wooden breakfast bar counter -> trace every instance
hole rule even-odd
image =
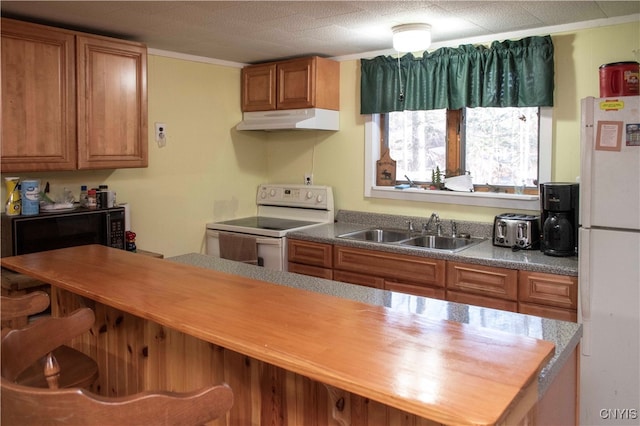
[[[435,319],[407,311],[334,296],[163,259],[153,258],[96,245],[49,251],[1,259],[2,266],[52,284],[54,314],[64,315],[79,306],[89,306],[96,311],[96,323],[90,334],[74,341],[73,345],[98,359],[101,375],[94,391],[105,395],[120,395],[151,389],[183,391],[222,381],[228,382],[235,392],[235,404],[228,416],[213,424],[243,425],[372,424],[516,424],[526,421],[535,422],[534,410],[538,400],[538,375],[555,353],[553,342],[444,319]],[[380,291],[381,297],[401,297],[405,295]],[[297,274],[287,274],[292,281]]]

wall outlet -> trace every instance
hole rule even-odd
[[[156,143],[157,141],[159,147],[163,147],[166,146],[166,140],[167,136],[166,131],[166,123],[156,122],[155,125],[155,135]]]
[[[312,185],[313,183],[313,175],[310,173],[306,173],[304,177],[304,184],[307,185]]]

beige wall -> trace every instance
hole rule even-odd
[[[300,181],[305,173],[313,167],[314,183],[334,186],[337,208],[342,209],[412,215],[428,215],[432,211],[438,211],[441,217],[492,222],[494,216],[506,209],[483,208],[421,202],[368,199],[363,196],[364,174],[364,134],[363,119],[359,114],[359,61],[348,61],[341,64],[341,124],[339,132],[269,133],[269,178],[273,182]],[[579,146],[580,98],[599,95],[598,68],[601,64],[627,60],[639,60],[632,51],[640,49],[640,23],[626,24],[552,35],[555,51],[556,82],[554,111],[552,177],[554,181],[575,181],[580,173]]]
[[[28,176],[50,182],[52,193],[61,192],[65,186],[77,194],[82,183],[93,187],[104,183],[117,192],[117,202],[128,202],[131,206],[132,229],[137,235],[137,248],[159,252],[167,256],[202,251],[206,222],[255,214],[255,194],[257,185],[267,180],[266,145],[256,134],[238,134],[233,128],[241,119],[239,92],[240,82],[240,69],[149,55],[148,62],[149,166],[143,169],[41,173],[29,173]],[[167,145],[160,149],[155,142],[154,122],[164,122],[167,127]]]
[[[105,183],[118,194],[118,201],[130,203],[132,211],[132,228],[138,235],[138,248],[161,252],[167,256],[203,251],[205,222],[255,214],[255,188],[262,182],[301,183],[306,172],[313,171],[314,183],[334,186],[337,208],[397,214],[426,215],[435,210],[443,217],[464,220],[490,221],[504,209],[462,207],[453,205],[366,199],[363,195],[364,146],[364,121],[359,112],[359,61],[341,62],[341,126],[339,132],[235,132],[234,127],[241,120],[240,103],[240,69],[151,55],[149,59],[149,167],[145,169],[125,169],[113,171],[38,173],[22,175],[50,181],[53,193],[67,186],[77,194],[82,183],[91,186]],[[640,49],[640,24],[635,23],[553,35],[556,55],[556,88],[554,116],[553,180],[572,181],[579,175],[579,98],[598,94],[598,66],[604,63],[637,59],[631,50]],[[159,149],[154,139],[154,124],[158,121],[167,123],[168,145]]]

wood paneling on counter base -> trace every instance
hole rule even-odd
[[[234,405],[226,417],[214,421],[209,425],[275,425],[290,426],[313,425],[395,425],[408,424],[418,426],[439,424],[371,400],[324,384],[185,334],[54,287],[53,292],[54,316],[63,316],[79,307],[91,307],[96,314],[96,321],[90,333],[74,340],[71,346],[91,355],[98,361],[100,374],[93,391],[104,396],[122,396],[146,390],[188,391],[214,383],[227,382],[234,391]]]

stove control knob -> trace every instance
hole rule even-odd
[[[323,201],[323,197],[322,195],[318,195],[316,198],[316,202],[318,203],[322,203]]]
[[[265,199],[267,196],[267,194],[265,190],[262,190],[260,194],[260,198],[263,199]]]
[[[313,193],[310,191],[309,190],[306,194],[306,198],[309,199],[313,198]]]
[[[272,197],[274,197],[276,195],[276,191],[275,189],[271,189],[270,193],[268,194]]]

